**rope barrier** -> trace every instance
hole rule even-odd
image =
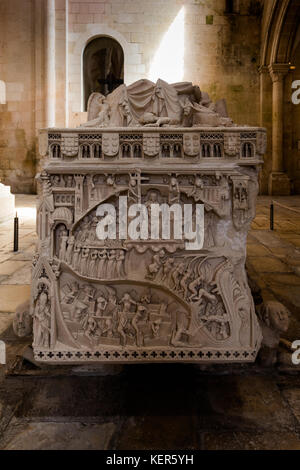
[[[272,201],[272,203],[278,206],[291,211],[296,213],[300,214],[300,210],[298,210],[294,208],[292,208],[276,201]]]
[[[300,210],[295,209],[273,200],[271,203],[270,208],[270,230],[273,231],[274,231],[275,216],[274,209],[274,205],[298,214],[300,215]]]

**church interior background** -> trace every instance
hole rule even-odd
[[[292,102],[293,84],[300,80],[300,0],[0,0],[0,338],[7,346],[7,364],[0,369],[0,449],[107,449],[111,450],[160,449],[300,449],[300,394],[298,368],[288,363],[287,357],[292,342],[300,339],[300,105]],[[282,303],[291,313],[290,326],[281,339],[281,360],[277,368],[263,372],[258,366],[210,370],[192,365],[130,365],[120,372],[117,365],[110,374],[94,376],[79,368],[72,372],[54,372],[42,367],[30,367],[23,358],[21,373],[18,367],[26,341],[14,338],[11,326],[16,308],[30,297],[31,265],[35,250],[35,206],[38,187],[35,177],[41,167],[38,145],[38,131],[44,128],[75,128],[87,121],[87,103],[91,92],[99,92],[106,96],[123,83],[127,85],[144,78],[155,82],[160,78],[169,83],[187,81],[197,85],[215,101],[225,97],[229,115],[236,124],[266,128],[268,137],[264,163],[259,178],[257,214],[248,237],[247,265],[252,291],[266,301]],[[12,252],[13,218],[16,210],[20,216],[19,252]],[[273,200],[275,209],[275,230],[270,230],[270,205]],[[58,398],[57,389],[65,390]]]

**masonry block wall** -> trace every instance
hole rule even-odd
[[[261,1],[241,0],[234,2],[234,11],[226,11],[226,0],[123,0],[0,0],[0,28],[2,32],[0,46],[0,80],[4,81],[7,91],[6,104],[0,104],[0,176],[5,184],[11,184],[14,192],[30,192],[34,190],[34,176],[38,167],[38,157],[36,149],[36,137],[38,128],[50,126],[76,126],[85,119],[83,106],[82,57],[84,48],[92,38],[103,35],[112,37],[120,43],[124,52],[124,68],[126,85],[141,78],[148,78],[155,55],[183,8],[184,52],[182,80],[192,81],[210,94],[213,99],[226,98],[230,115],[238,124],[259,125],[260,95],[260,78],[258,72],[260,48],[260,31]],[[174,62],[178,61],[175,50],[170,49]]]

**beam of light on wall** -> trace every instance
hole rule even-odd
[[[4,81],[0,80],[0,104],[6,104],[6,86]]]
[[[182,80],[184,75],[184,7],[182,7],[173,22],[164,36],[155,54],[149,70],[149,79],[155,82],[160,78],[168,82],[173,83]]]

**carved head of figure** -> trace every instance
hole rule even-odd
[[[274,301],[269,301],[264,303],[260,311],[259,315],[262,322],[268,327],[272,330],[277,331],[275,332],[282,333],[287,332],[290,323],[290,319],[291,315],[288,309],[282,304],[278,302]]]
[[[123,112],[125,116],[129,116],[131,112],[130,109],[129,103],[127,98],[124,98],[120,104],[122,111]]]
[[[193,106],[190,100],[186,97],[182,104],[183,111],[183,115],[185,116],[189,116],[191,113],[193,109]]]
[[[178,183],[176,177],[171,177],[170,184],[171,187],[173,188],[177,188]]]
[[[59,186],[60,184],[60,177],[59,175],[55,175],[53,178],[53,185],[55,186]]]
[[[29,312],[30,307],[29,302],[25,302],[17,308],[13,322],[13,328],[14,332],[18,337],[22,338],[31,335],[32,331],[32,318]]]
[[[107,185],[112,186],[114,185],[115,181],[115,177],[113,175],[109,175],[107,178],[106,183]]]
[[[146,307],[142,306],[144,305],[139,305],[137,308],[137,312],[141,315],[145,314],[143,313],[147,311]]]
[[[73,186],[73,177],[72,175],[68,175],[66,178],[66,186],[69,188]]]
[[[41,309],[45,308],[48,302],[48,297],[47,293],[43,291],[44,292],[41,292],[39,299],[39,305]]]
[[[108,298],[108,302],[111,304],[116,305],[117,303],[117,298],[115,293],[111,292],[110,291]]]
[[[154,93],[157,97],[161,98],[165,98],[164,97],[161,84],[160,81],[158,81],[155,87]]]
[[[105,259],[107,256],[107,252],[106,250],[102,250],[98,252],[98,257],[101,259]]]
[[[131,187],[135,187],[137,183],[136,178],[132,175],[130,175],[129,183]]]
[[[148,202],[154,203],[158,202],[158,196],[157,192],[153,191],[151,191],[148,196]]]
[[[125,293],[123,296],[123,299],[121,300],[126,301],[131,300],[130,294],[129,293]]]
[[[198,176],[196,176],[195,181],[195,185],[197,188],[201,188],[202,189],[204,185],[203,180]]]

